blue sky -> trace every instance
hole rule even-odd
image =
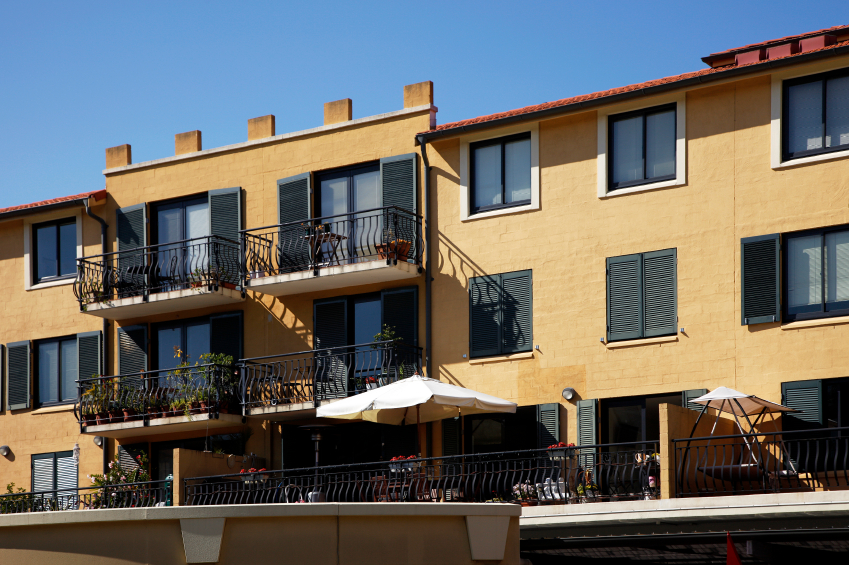
[[[130,142],[134,163],[173,155],[175,133],[201,129],[205,148],[245,141],[248,118],[275,113],[277,134],[322,125],[324,102],[352,97],[354,118],[402,108],[402,85],[432,79],[439,122],[443,123],[704,68],[700,58],[710,53],[768,39],[849,23],[849,1],[797,1],[543,2],[454,1],[450,2],[49,2],[5,0],[0,11],[0,207],[103,188],[104,148]]]

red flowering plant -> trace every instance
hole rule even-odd
[[[148,469],[149,462],[146,454],[143,452],[136,456],[134,465],[123,464],[118,455],[110,462],[106,473],[89,475],[92,485],[100,489],[87,505],[93,508],[122,508],[154,506],[157,500],[153,489],[158,488],[154,485],[136,484],[149,482],[151,478]]]
[[[551,445],[546,449],[560,449],[564,448],[575,447],[575,443],[569,443],[567,444],[561,441],[556,444]]]

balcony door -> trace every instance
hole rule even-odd
[[[382,240],[383,218],[379,211],[360,213],[365,210],[371,210],[382,207],[382,196],[379,165],[375,164],[319,175],[318,180],[318,217],[325,218],[318,222],[328,233],[323,236],[333,240],[321,244],[322,259],[329,262],[341,263],[356,260],[356,258],[376,254],[375,245]]]
[[[153,270],[153,276],[161,277],[163,284],[173,287],[195,279],[199,281],[206,280],[206,272],[209,266],[208,247],[204,238],[210,235],[209,198],[205,195],[201,197],[159,204],[155,207],[154,222],[155,244],[159,245],[156,257],[157,268]]]

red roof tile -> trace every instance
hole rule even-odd
[[[802,34],[751,44],[715,53],[713,53],[703,59],[714,58],[720,56],[729,55],[758,48],[768,47],[774,45],[785,43],[819,35],[828,34],[843,30],[849,30],[849,25],[842,25]]]
[[[820,51],[832,50],[841,47],[849,46],[849,41],[843,41],[832,45],[814,50],[778,58],[741,65],[732,65],[715,68],[708,68],[697,71],[653,80],[645,82],[563,99],[494,114],[487,115],[465,120],[438,125],[433,129],[418,134],[425,134],[454,129],[476,124],[495,121],[506,118],[523,115],[554,108],[564,107],[582,102],[599,99],[667,84],[672,84],[696,77],[723,73],[743,67],[751,67],[784,59],[788,59]],[[811,32],[815,34],[822,32]]]
[[[0,215],[29,209],[33,209],[45,206],[89,198],[93,198],[99,200],[106,198],[106,189],[100,189],[102,190],[88,192],[70,196],[65,196],[33,203],[9,207],[0,209]]]

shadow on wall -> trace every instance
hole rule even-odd
[[[264,310],[264,315],[261,324],[267,328],[264,347],[265,355],[272,355],[289,352],[306,351],[312,349],[310,341],[310,332],[304,316],[290,308],[277,297],[254,293],[254,302]],[[287,326],[284,320],[289,316],[295,319],[294,327]],[[282,341],[279,337],[284,333],[291,334]],[[278,315],[274,311],[282,307],[282,312]],[[276,323],[276,327],[268,327],[271,322]],[[311,310],[307,319],[311,322]],[[266,297],[271,302],[265,302]]]

